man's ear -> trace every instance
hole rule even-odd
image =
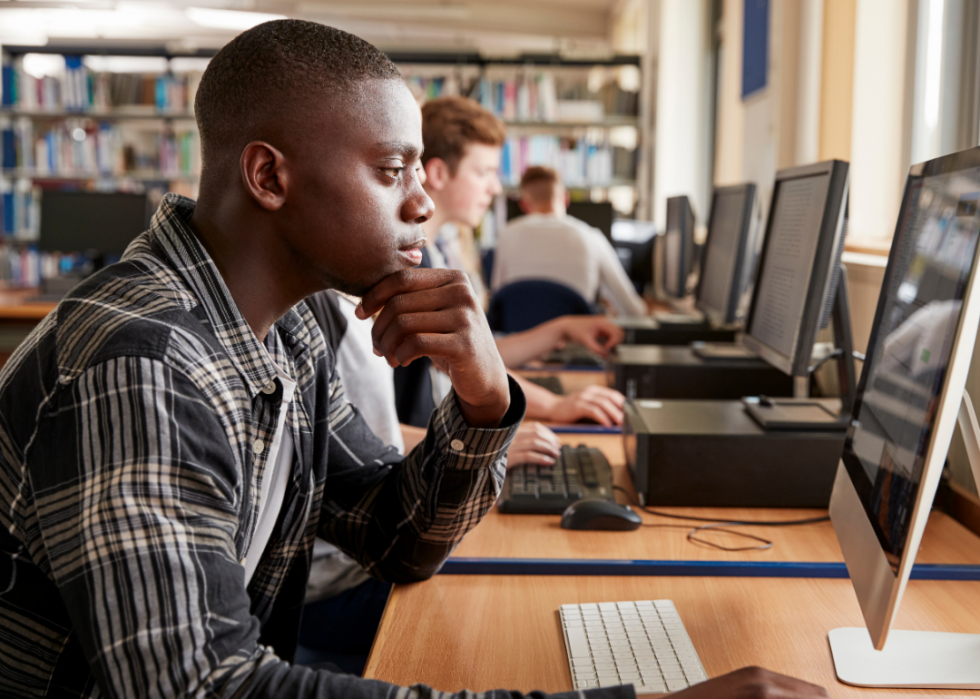
[[[240,166],[243,183],[248,194],[259,206],[269,211],[277,211],[284,205],[289,184],[288,171],[283,154],[270,144],[260,141],[252,141],[244,148],[240,160]]]
[[[522,213],[528,214],[529,210],[529,204],[525,197],[521,196],[518,201],[518,205]]]
[[[425,164],[424,168],[426,176],[425,188],[434,191],[442,191],[452,178],[449,166],[443,159],[437,157],[433,157]]]

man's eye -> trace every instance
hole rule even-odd
[[[381,168],[382,172],[383,172],[394,180],[396,180],[400,178],[406,167],[389,167],[387,168]]]

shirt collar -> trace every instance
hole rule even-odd
[[[150,240],[159,245],[170,264],[195,296],[213,328],[217,338],[248,384],[253,397],[269,384],[277,374],[277,367],[242,315],[216,266],[189,225],[196,204],[193,200],[173,193],[167,193],[151,221],[149,232]],[[293,309],[275,324],[276,331],[282,330],[304,344],[309,345],[310,334],[299,314]]]

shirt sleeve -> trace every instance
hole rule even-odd
[[[594,232],[590,237],[590,247],[598,260],[600,273],[600,294],[615,306],[617,310],[621,315],[629,317],[638,317],[647,315],[647,308],[642,298],[637,294],[614,249],[608,240],[599,232]]]
[[[356,411],[344,400],[342,384],[334,377],[331,388],[329,467],[319,529],[320,536],[341,548],[373,575],[392,582],[413,582],[433,576],[467,532],[477,525],[496,501],[503,483],[508,448],[524,416],[526,404],[522,390],[509,376],[511,404],[498,429],[472,428],[465,421],[453,391],[431,415],[425,439],[403,458],[374,438]]]
[[[259,622],[252,614],[235,545],[241,489],[240,468],[230,448],[225,429],[207,397],[188,379],[159,360],[123,357],[98,364],[79,377],[64,404],[75,409],[52,410],[42,426],[63,457],[50,468],[32,470],[31,485],[37,504],[38,522],[57,587],[102,696],[122,699],[193,697],[351,699],[436,699],[450,696],[421,685],[401,690],[383,682],[292,665],[259,644]],[[490,437],[461,425],[445,425],[446,437],[428,438],[440,446],[446,438],[466,440],[473,454],[429,459],[433,470],[472,471],[478,460],[486,471],[496,469],[497,457],[476,455],[505,449],[513,429],[509,424]],[[635,696],[630,686],[585,692],[591,698],[625,699]],[[484,695],[491,699],[518,699],[519,693],[492,691]],[[453,408],[443,408],[440,424],[459,420]],[[434,518],[443,528],[457,530],[446,519]],[[419,463],[432,455],[422,448]],[[581,697],[579,693],[564,693],[555,697]]]

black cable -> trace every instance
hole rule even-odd
[[[821,359],[815,364],[808,368],[808,371],[811,375],[826,363],[831,360],[842,356],[842,350],[838,348]]]
[[[690,529],[688,525],[642,523],[642,527],[683,529],[688,531],[686,538],[690,542],[709,546],[724,551],[735,552],[751,550],[767,550],[775,544],[771,541],[748,533],[723,528],[721,523],[703,525]],[[696,536],[699,531],[720,531],[732,535],[750,539],[761,542],[763,546],[727,547]]]
[[[656,511],[637,502],[625,488],[613,485],[614,490],[622,492],[632,504],[648,514],[675,519],[721,524],[755,526],[796,526],[824,522],[830,520],[829,516],[792,520],[758,521],[709,518],[673,514]]]

